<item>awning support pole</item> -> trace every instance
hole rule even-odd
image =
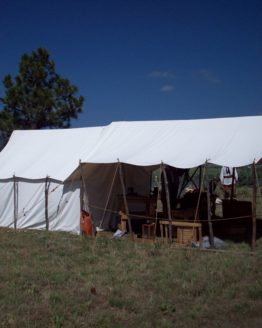
[[[45,182],[45,212],[46,228],[47,232],[49,229],[49,223],[48,206],[48,198],[50,183],[48,176],[47,175]]]
[[[199,190],[201,190],[202,184],[202,165],[200,165],[199,168]]]
[[[256,207],[257,189],[257,181],[256,177],[257,175],[255,161],[254,161],[252,165],[252,173],[253,185],[253,189],[252,208],[252,242],[251,246],[253,251],[255,251],[256,245]]]
[[[85,194],[88,199],[88,197],[87,190],[85,181],[83,173],[82,164],[80,159],[79,161],[79,165],[81,177],[83,189],[84,189],[84,193],[81,192],[82,198]],[[95,225],[94,227],[94,222],[92,217],[92,213],[91,209],[88,203],[88,211],[90,218],[90,219],[92,226],[92,235],[95,236],[96,232]],[[80,200],[80,205],[84,206],[83,205],[83,200],[84,199]],[[81,212],[83,210],[82,206],[81,208]],[[81,216],[81,213],[80,214]]]
[[[205,176],[202,171],[204,170],[202,170],[202,166],[203,165],[199,166],[199,171],[200,169],[199,175],[200,173],[199,177],[200,177],[199,181],[199,185],[198,190],[199,188],[199,194],[197,202],[196,210],[195,211],[194,222],[196,222],[198,218],[200,204],[201,196],[203,190],[204,184],[204,180]]]
[[[211,207],[210,190],[209,186],[208,169],[208,164],[206,160],[205,166],[206,182],[207,201],[207,213],[208,217],[209,235],[209,240],[211,248],[214,248],[214,243],[213,228],[211,218]]]
[[[83,206],[83,197],[84,197],[83,193],[83,189],[84,189],[82,176],[80,174],[80,209],[82,212]]]
[[[162,170],[163,174],[165,187],[166,199],[168,215],[169,227],[169,241],[171,244],[172,240],[172,216],[171,212],[170,197],[168,185],[168,182],[166,172],[166,168],[164,164],[162,162],[161,167],[162,165]]]
[[[112,182],[110,188],[106,202],[105,207],[103,213],[103,214],[99,227],[101,228],[104,221],[105,216],[107,209],[110,199],[111,195],[115,182],[116,176],[117,176],[117,172],[119,168],[119,162],[118,162],[116,167]]]
[[[119,167],[119,172],[121,184],[123,196],[124,203],[125,209],[126,214],[128,222],[129,231],[133,240],[134,240],[134,235],[132,229],[131,221],[130,219],[128,205],[126,195],[126,189],[124,183],[123,173],[122,168],[122,164],[121,164],[118,159]]]
[[[231,192],[231,201],[233,201],[235,190],[235,167],[233,167],[232,177]]]

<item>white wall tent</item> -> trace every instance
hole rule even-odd
[[[15,131],[7,145],[0,155],[0,226],[14,226],[14,218],[17,217],[17,228],[46,228],[45,197],[43,197],[45,189],[45,180],[47,175],[52,184],[49,188],[48,209],[48,214],[50,222],[50,229],[56,230],[79,231],[80,193],[80,177],[85,176],[85,189],[89,201],[85,206],[92,205],[91,211],[96,224],[102,220],[104,207],[115,209],[116,196],[121,192],[119,177],[115,175],[118,161],[123,163],[126,187],[132,186],[143,195],[149,191],[150,177],[150,171],[155,167],[159,167],[161,162],[179,168],[190,168],[199,166],[206,162],[226,166],[241,167],[258,161],[262,156],[262,116],[248,117],[168,121],[126,122],[115,122],[103,128],[91,128],[64,130],[26,131]],[[80,158],[82,163],[80,170],[79,165]],[[115,184],[111,186],[115,176]]]
[[[91,151],[97,143],[103,128],[98,127],[94,128],[81,128],[77,129],[14,131],[7,145],[0,154],[0,226],[9,227],[42,229],[59,230],[79,232],[80,194],[80,180],[75,181],[67,180],[68,176],[78,167],[80,158],[87,152]]]

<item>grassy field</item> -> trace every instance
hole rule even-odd
[[[0,327],[213,327],[241,327],[262,327],[262,241],[259,239],[256,255],[250,255],[248,246],[244,244],[226,246],[230,251],[219,252],[201,251],[194,249],[176,249],[169,245],[133,243],[127,240],[89,239],[65,233],[58,233],[27,231],[15,231],[2,229],[0,233],[1,246],[0,251]]]

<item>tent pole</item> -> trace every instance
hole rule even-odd
[[[200,165],[199,168],[199,188],[201,191],[202,181],[202,165]]]
[[[49,229],[49,223],[48,206],[48,198],[49,188],[50,184],[48,176],[47,175],[45,182],[45,212],[46,228],[47,232]]]
[[[83,180],[81,175],[80,180],[80,208],[82,212],[83,206]]]
[[[86,183],[85,182],[83,172],[81,160],[79,160],[79,165],[81,176],[82,183],[84,191],[84,193],[86,196],[86,198],[88,194],[87,193]],[[94,226],[94,222],[92,216],[92,212],[89,206],[89,203],[88,206],[88,211],[90,218],[91,224],[93,228],[92,231],[92,235],[95,236],[96,231]],[[83,204],[83,198],[82,200],[82,206]],[[84,208],[81,208],[81,212],[82,210]],[[81,204],[81,201],[80,202]],[[81,216],[81,213],[80,214]]]
[[[202,171],[202,166],[203,165],[199,166],[200,173],[199,188],[199,194],[197,202],[196,210],[195,211],[194,222],[196,222],[198,218],[200,204],[201,194],[203,190],[204,184],[204,180],[205,176],[202,173],[203,169]]]
[[[235,185],[234,187],[235,181],[235,167],[233,167],[232,177],[231,192],[231,202],[233,200],[234,196],[234,189]]]
[[[17,195],[18,197],[17,192],[17,187],[16,178],[14,174],[13,177],[13,183],[14,199],[14,229],[17,229]]]
[[[257,190],[256,171],[255,160],[252,165],[252,172],[253,186],[253,190],[252,209],[252,246],[252,250],[255,251],[256,245],[256,202]]]
[[[208,171],[208,164],[206,160],[205,168],[206,168],[205,172],[206,176],[206,181],[207,199],[207,211],[208,217],[209,235],[209,240],[211,248],[214,248],[214,243],[213,228],[211,218],[211,209],[210,192],[209,184]]]
[[[81,211],[83,210],[84,202],[84,194],[86,190],[85,189],[85,185],[83,177],[81,164],[81,160],[79,160],[80,177],[80,183],[81,181],[80,186],[80,207]]]
[[[168,212],[169,230],[169,241],[171,244],[172,240],[172,216],[171,212],[170,197],[169,193],[168,182],[166,172],[166,168],[164,164],[162,162],[162,170],[164,178],[165,190],[166,196],[167,208]]]
[[[127,218],[128,222],[129,231],[133,240],[134,240],[134,235],[132,229],[132,227],[130,219],[128,205],[126,195],[126,191],[124,183],[123,173],[122,168],[122,164],[121,164],[118,159],[119,167],[119,172],[121,184],[123,195],[124,204]]]
[[[110,199],[114,184],[115,184],[115,181],[118,169],[119,169],[119,163],[118,161],[116,168],[113,178],[110,188],[109,193],[107,198],[105,207],[103,213],[103,214],[99,227],[101,228],[104,221],[105,216],[107,209]]]

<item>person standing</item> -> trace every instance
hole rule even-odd
[[[228,167],[225,166],[221,168],[220,176],[220,180],[224,190],[224,195],[225,199],[228,199],[230,195],[230,191],[232,191],[233,195],[234,198],[235,194],[235,185],[238,180],[238,174],[236,168]]]

